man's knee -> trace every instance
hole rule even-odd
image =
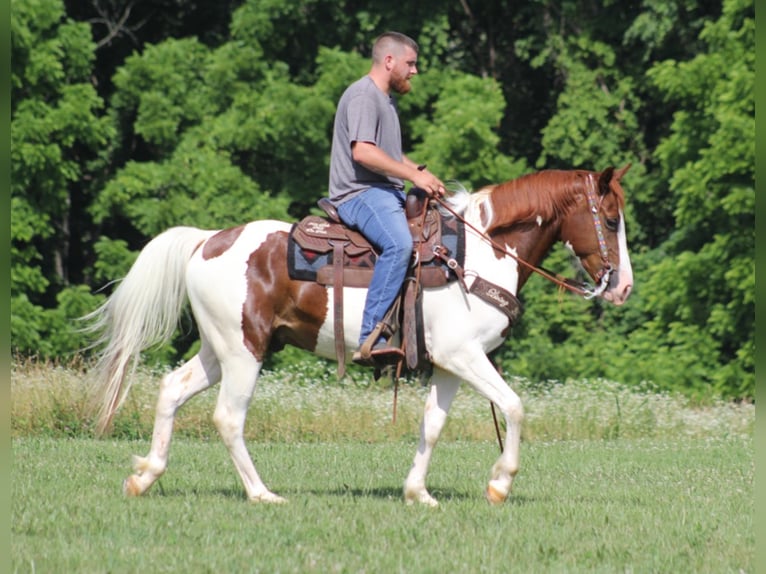
[[[411,236],[408,232],[407,236],[399,236],[393,249],[395,255],[398,262],[405,263],[409,261],[413,250],[413,241]]]

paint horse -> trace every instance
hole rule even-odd
[[[89,316],[101,333],[96,388],[100,409],[96,428],[107,432],[114,415],[127,396],[131,383],[130,373],[144,348],[171,339],[187,296],[199,330],[202,344],[197,355],[161,380],[150,452],[134,459],[135,472],[124,481],[123,490],[129,497],[144,494],[166,470],[175,414],[191,397],[221,382],[213,420],[229,452],[250,501],[279,503],[285,500],[267,488],[255,468],[243,436],[246,414],[266,355],[288,344],[334,359],[333,288],[289,278],[286,260],[289,222],[263,220],[220,231],[174,226],[147,243],[129,272],[104,305]],[[623,304],[631,292],[633,280],[623,215],[624,195],[620,182],[629,165],[621,169],[608,168],[602,172],[548,170],[452,197],[449,204],[466,221],[464,281],[422,290],[422,308],[425,346],[433,366],[417,451],[403,487],[405,502],[438,505],[425,486],[429,462],[461,380],[496,406],[506,421],[504,448],[491,470],[485,495],[490,503],[499,504],[507,498],[518,470],[523,407],[519,397],[503,379],[486,355],[502,344],[509,330],[509,318],[499,307],[470,293],[470,283],[480,278],[516,295],[531,275],[530,265],[538,265],[556,241],[564,242],[598,286],[591,294],[617,305]],[[356,287],[343,290],[346,358],[357,344],[366,289]]]

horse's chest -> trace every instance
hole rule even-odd
[[[453,285],[449,288],[431,291],[424,295],[423,303],[424,323],[432,340],[444,340],[460,342],[471,341],[479,341],[482,347],[495,347],[501,343],[510,325],[508,317],[497,307],[463,291],[458,285]]]

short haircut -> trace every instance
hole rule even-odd
[[[413,39],[406,35],[398,32],[390,31],[383,33],[375,39],[372,52],[372,60],[376,63],[380,63],[388,53],[394,52],[398,53],[401,47],[407,46],[413,49],[417,54],[419,50],[418,44]]]

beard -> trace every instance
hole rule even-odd
[[[391,87],[396,93],[400,94],[404,94],[408,93],[411,89],[411,84],[409,78],[406,76],[396,76],[391,78]]]

